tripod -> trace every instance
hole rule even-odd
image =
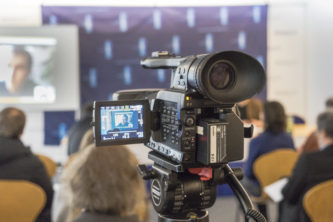
[[[200,176],[185,172],[176,172],[161,166],[173,166],[173,163],[163,158],[151,154],[149,155],[155,159],[155,163],[152,169],[148,170],[145,165],[139,165],[138,170],[143,179],[152,179],[151,190],[152,202],[155,209],[159,214],[158,219],[159,222],[209,222],[209,217],[208,213],[205,209],[210,207],[214,204],[216,197],[216,185],[228,183],[239,202],[245,217],[245,221],[249,222],[251,218],[258,222],[266,222],[266,220],[262,214],[255,209],[247,193],[239,181],[242,177],[242,173],[241,169],[231,169],[228,164],[223,164],[216,168],[212,169],[212,178],[208,181],[203,181]],[[173,167],[177,170],[177,165]]]

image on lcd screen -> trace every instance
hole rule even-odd
[[[101,127],[101,141],[113,140],[126,139],[136,139],[144,137],[144,105],[121,105],[119,106],[104,106],[100,107]]]

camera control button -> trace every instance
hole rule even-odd
[[[194,118],[192,117],[187,117],[185,121],[186,126],[193,126],[194,124]]]

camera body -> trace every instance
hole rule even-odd
[[[170,89],[136,90],[125,90],[114,93],[113,101],[107,102],[95,102],[94,123],[96,144],[104,145],[136,143],[142,142],[154,151],[149,157],[164,166],[177,172],[181,172],[188,168],[217,165],[243,159],[243,146],[244,130],[243,123],[235,112],[234,104],[252,96],[263,88],[265,81],[265,73],[259,62],[250,56],[240,52],[229,51],[218,53],[178,57],[166,52],[155,52],[152,57],[142,60],[141,65],[146,68],[156,69],[161,68],[172,68],[172,73]],[[142,105],[141,118],[131,120],[137,123],[132,128],[114,127],[108,131],[111,135],[102,131],[101,126],[109,125],[103,123],[102,119],[115,123],[121,118],[128,119],[123,116],[115,119],[122,112],[133,112],[129,116],[137,116],[137,110],[132,110],[128,107],[139,103]],[[108,105],[119,114],[111,114],[112,118],[103,116],[101,108]],[[142,127],[140,133],[137,132],[138,126]],[[171,164],[165,164],[165,159],[169,160]]]

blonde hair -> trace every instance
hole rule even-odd
[[[137,161],[134,155],[124,146],[111,146],[97,147],[93,144],[87,147],[76,156],[71,164],[66,169],[63,179],[69,183],[72,196],[72,213],[77,214],[79,209],[83,209],[96,212],[110,213],[121,216],[137,215],[139,220],[144,221],[148,220],[148,210],[145,186],[142,180],[136,170]],[[72,214],[71,219],[76,218]]]
[[[83,150],[88,146],[94,143],[94,136],[93,131],[92,129],[88,129],[83,136],[80,142],[79,149],[79,151],[82,151]]]

